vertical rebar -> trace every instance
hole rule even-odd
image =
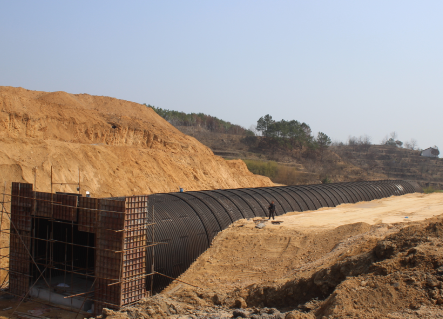
[[[66,285],[66,281],[67,265],[67,247],[68,237],[67,230],[65,230],[65,256],[64,269],[65,267],[64,276],[64,281],[63,281]],[[72,290],[72,285],[70,286],[71,288]]]
[[[4,181],[4,191],[2,197],[2,210],[0,220],[0,236],[4,236],[3,231],[3,221],[4,209],[5,201],[6,185],[6,181]],[[0,256],[3,256],[3,252],[1,248],[0,251]],[[6,280],[7,275],[6,273],[4,280]],[[8,259],[8,264],[9,262],[9,257]],[[3,257],[2,260],[3,262]]]
[[[73,282],[74,260],[74,256],[73,252],[74,248],[74,230],[73,232],[74,227],[74,223],[75,222],[71,221],[71,274],[70,272],[71,278],[71,287],[73,287]],[[72,306],[72,298],[70,302],[71,304],[71,308]],[[88,251],[88,248],[87,249]],[[87,270],[86,271],[87,273]]]
[[[154,265],[155,247],[154,242],[155,238],[154,231],[155,231],[154,214],[154,204],[152,207],[152,223],[151,221],[152,227],[152,252],[151,259],[152,257],[151,270],[151,274],[154,274]],[[154,275],[151,275],[151,286],[150,288],[151,292],[150,293],[152,298],[153,292],[153,287]]]

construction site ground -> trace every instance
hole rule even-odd
[[[427,195],[417,193],[354,204],[343,204],[334,208],[325,208],[315,211],[288,213],[275,219],[281,224],[264,221],[265,228],[255,227],[264,220],[239,220],[217,236],[212,245],[180,278],[161,293],[145,300],[120,312],[106,311],[102,318],[227,318],[237,317],[258,318],[443,318],[443,243],[442,239],[443,229],[442,216],[443,194],[437,193]],[[17,310],[24,313],[35,313],[48,318],[74,318],[75,314],[58,309],[44,306],[35,301],[28,300]],[[10,318],[18,299],[0,299],[0,318]]]
[[[354,204],[344,204],[334,208],[325,208],[315,211],[289,213],[275,218],[280,224],[264,221],[265,227],[260,229],[256,227],[262,220],[239,220],[218,235],[211,246],[180,278],[161,293],[119,312],[105,311],[104,318],[285,318],[443,318],[443,217],[442,213],[443,194],[437,193],[428,195],[417,193]],[[48,318],[71,318],[72,314],[50,308],[43,315]],[[0,300],[0,318],[7,318],[13,310],[1,311],[5,307],[15,305],[17,301]],[[28,300],[19,311],[42,309],[42,305]]]

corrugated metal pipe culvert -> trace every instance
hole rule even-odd
[[[416,182],[396,180],[385,181],[372,181],[272,187],[183,192],[149,195],[149,214],[150,218],[154,217],[155,228],[148,228],[148,242],[152,239],[151,229],[155,229],[154,241],[162,244],[155,246],[155,263],[154,267],[157,272],[176,278],[186,270],[198,256],[208,248],[216,235],[237,220],[244,218],[263,217],[267,216],[269,203],[274,200],[277,216],[288,212],[314,210],[324,207],[334,207],[343,203],[355,203],[361,201],[365,201],[423,191]],[[169,279],[163,276],[155,275],[153,283],[156,291],[163,289],[170,283]],[[147,257],[147,269],[151,270],[152,261],[151,254],[148,250]]]

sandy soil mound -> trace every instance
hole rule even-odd
[[[254,220],[240,220],[218,235],[211,246],[179,279],[183,281],[172,284],[162,293],[118,314],[129,317],[142,316],[185,318],[320,318],[436,318],[443,313],[443,220],[441,208],[443,194],[409,194],[355,205],[348,204],[327,210],[300,214],[289,214],[276,218],[283,222],[279,225],[267,223],[263,229],[257,229]],[[111,311],[107,317],[113,318]]]
[[[274,184],[267,178],[251,174],[242,161],[228,161],[216,156],[206,147],[193,138],[182,133],[160,117],[150,108],[139,104],[108,97],[94,96],[83,94],[70,94],[63,92],[41,92],[9,87],[0,87],[0,174],[8,186],[11,181],[34,182],[35,170],[37,178],[37,190],[50,191],[50,166],[54,166],[54,182],[78,182],[78,172],[80,168],[83,194],[87,189],[95,196],[114,196],[176,191],[181,187],[187,190],[269,186]],[[53,190],[75,191],[76,186],[59,186]]]

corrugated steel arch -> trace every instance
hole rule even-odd
[[[389,187],[388,187],[382,182],[376,184],[378,188],[379,187],[382,191],[383,193],[383,197],[387,197],[391,196],[390,190]]]
[[[368,191],[364,185],[363,185],[358,182],[352,182],[352,184],[355,188],[355,189],[361,193],[364,202],[369,201],[370,201],[374,199],[373,197]]]
[[[331,207],[332,205],[325,197],[325,196],[311,185],[307,185],[305,186],[301,186],[299,187],[305,189],[317,199],[320,204],[320,207]]]
[[[247,218],[260,217],[267,216],[266,211],[267,211],[257,199],[246,191],[246,192],[241,189],[232,189],[228,190],[225,190],[228,192],[237,194],[240,198],[242,198],[245,202],[250,208],[252,212],[252,215],[247,217]]]
[[[205,227],[207,233],[208,241],[212,243],[212,240],[218,232],[222,230],[220,225],[216,218],[206,205],[205,205],[199,200],[184,193],[171,193],[170,195],[181,199],[193,209],[197,214],[201,220]]]
[[[343,183],[332,183],[328,185],[331,187],[335,187],[333,188],[339,189],[343,192],[344,192],[348,195],[349,203],[354,203],[358,201],[357,194],[356,196],[355,192]]]
[[[252,189],[252,188],[248,190],[255,192],[259,194],[264,198],[266,199],[267,203],[266,209],[268,209],[269,205],[273,200],[276,207],[276,215],[281,215],[287,212],[291,211],[291,208],[286,201],[278,194],[269,190],[272,188],[260,188]]]
[[[356,200],[355,195],[348,189],[344,186],[345,185],[335,183],[333,184],[325,184],[326,186],[334,189],[338,192],[341,192],[342,195],[346,197],[348,203],[354,203]]]
[[[273,188],[261,188],[262,191],[269,193],[269,195],[274,197],[280,204],[282,207],[284,212],[290,212],[295,211],[291,204],[291,203],[284,195],[286,194],[280,192]]]
[[[335,196],[328,188],[323,186],[323,184],[319,184],[317,185],[313,185],[308,188],[314,189],[321,195],[323,196],[329,207],[334,207],[338,205],[339,205],[340,202]]]
[[[409,182],[403,181],[398,181],[400,182],[406,186],[409,192],[415,192],[417,191],[413,184]],[[418,184],[417,185],[418,187]]]
[[[270,202],[274,201],[277,207],[277,215],[291,211],[300,211],[313,210],[327,206],[334,206],[344,203],[349,203],[415,192],[419,188],[418,184],[413,184],[406,181],[388,181],[355,182],[291,186],[201,191],[180,193],[156,194],[149,196],[149,217],[154,207],[155,229],[155,241],[162,243],[155,248],[155,263],[157,271],[172,277],[177,277],[202,253],[209,247],[213,239],[218,232],[226,228],[234,221],[243,218],[263,217],[267,216],[267,208]],[[170,281],[161,276],[154,276],[154,283],[158,290],[166,286]],[[147,241],[149,242],[152,234],[148,231]],[[148,253],[147,265],[152,264]]]
[[[232,201],[230,197],[227,197],[221,193],[213,191],[206,191],[204,194],[211,197],[215,200],[222,206],[224,207],[230,218],[232,222],[233,222],[239,219],[242,219],[243,217],[240,210],[234,201]]]
[[[307,210],[317,210],[320,204],[316,198],[311,194],[305,190],[301,188],[297,187],[293,186],[295,187],[287,187],[295,193],[300,197],[303,198],[303,199],[307,206]]]
[[[407,193],[414,192],[415,192],[415,188],[410,184],[408,182],[402,181],[401,180],[396,182],[403,186],[404,187]]]
[[[352,183],[348,182],[345,186],[352,191],[355,195],[357,200],[356,202],[364,201],[367,200],[360,190]]]
[[[303,211],[301,204],[297,200],[293,194],[295,194],[283,188],[275,187],[273,187],[272,190],[278,193],[287,200],[287,201],[291,207],[292,211],[296,211],[300,212]],[[303,201],[302,197],[301,199],[300,197],[299,201]]]
[[[376,195],[374,194],[373,190],[368,187],[367,184],[360,182],[354,182],[354,186],[355,185],[360,188],[367,197],[367,199],[372,200],[376,199]]]
[[[393,186],[398,190],[398,193],[396,194],[402,195],[406,194],[406,190],[401,184],[401,183],[396,182],[398,181],[394,181],[390,184]]]
[[[155,224],[155,241],[162,243],[156,246],[156,251],[157,257],[155,261],[156,270],[161,273],[166,273],[170,276],[177,276],[187,268],[199,255],[205,251],[210,243],[207,236],[206,229],[195,211],[189,206],[181,200],[167,194],[159,194],[149,196],[149,217],[152,223],[152,213],[154,212]],[[161,287],[168,284],[169,280],[161,276],[155,276],[154,280],[157,286]],[[148,227],[147,240],[149,243],[152,239],[152,228]],[[186,251],[185,255],[180,254],[182,251]],[[177,265],[183,265],[179,269]]]
[[[341,188],[330,186],[330,184],[323,184],[322,188],[323,187],[331,192],[335,197],[339,204],[345,203],[349,203],[350,201],[350,200],[347,193],[344,192]]]
[[[294,204],[299,206],[300,211],[305,211],[309,210],[308,206],[304,198],[302,197],[289,187],[275,187],[273,188],[278,189],[278,191],[284,192],[290,196],[294,201]]]
[[[251,209],[248,205],[241,197],[237,195],[224,190],[213,190],[207,192],[213,192],[225,197],[229,199],[235,206],[238,210],[242,217],[240,218],[249,218],[249,216],[253,215],[253,213]]]
[[[307,204],[309,208],[309,210],[315,210],[322,207],[318,199],[308,190],[300,186],[292,186],[291,189],[292,189],[302,196],[302,194],[305,198],[305,201]]]
[[[350,203],[355,203],[359,201],[360,201],[358,194],[350,187],[344,183],[342,184],[333,185],[336,187],[339,187],[345,191],[349,194],[352,200]]]
[[[383,197],[385,197],[384,196],[380,187],[378,187],[375,185],[370,183],[364,182],[372,191],[374,193],[375,199],[379,199]]]
[[[255,200],[256,200],[259,205],[263,211],[265,215],[263,216],[268,216],[268,208],[270,203],[273,199],[274,198],[269,198],[269,194],[265,193],[258,188],[257,189],[247,188],[240,188],[242,189],[238,189],[238,190],[248,194],[249,195]],[[276,210],[282,210],[282,209],[279,203],[275,203],[276,207]],[[260,216],[262,215],[257,215]]]
[[[193,196],[197,198],[202,202],[211,210],[218,221],[221,229],[224,229],[228,227],[233,221],[230,215],[224,206],[222,205],[212,197],[207,194],[207,192],[187,192],[186,194]]]
[[[385,187],[387,190],[387,194],[388,192],[389,196],[396,195],[398,195],[398,189],[393,185],[391,181],[387,180],[389,181],[382,181],[381,185]]]

